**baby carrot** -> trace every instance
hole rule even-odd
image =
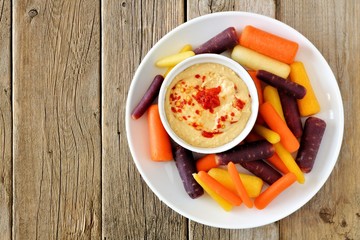
[[[160,118],[157,104],[149,106],[148,113],[148,123],[149,133],[150,143],[149,141],[150,147],[150,151],[151,159],[155,161],[168,161],[173,159],[171,144],[170,139],[166,131],[163,126]]]
[[[201,158],[196,161],[196,167],[198,172],[201,171],[206,171],[206,172],[213,168],[218,166],[218,165],[215,158],[215,154],[208,154]]]
[[[264,100],[265,101],[270,102],[274,108],[281,118],[282,119],[285,121],[285,119],[279,95],[278,91],[275,87],[268,85],[264,88],[264,94],[263,92]]]
[[[185,59],[195,55],[196,54],[192,51],[184,51],[186,52],[177,53],[163,58],[158,60],[155,64],[158,67],[172,67],[174,66]]]
[[[230,203],[235,206],[239,206],[242,202],[241,198],[229,190],[213,178],[204,171],[197,172],[199,177],[204,183],[205,184],[219,195],[224,199]]]
[[[244,28],[241,34],[238,42],[242,45],[260,53],[285,63],[290,64],[293,62],[295,57],[298,50],[298,43],[292,41],[259,29],[249,25]]]
[[[233,162],[229,162],[228,165],[228,171],[235,186],[238,194],[244,203],[248,208],[252,208],[253,207],[253,203],[249,197],[243,184],[239,176],[239,174],[234,163]]]
[[[242,65],[253,70],[266,70],[266,71],[283,78],[287,78],[290,72],[290,67],[289,65],[259,53],[255,51],[237,44],[233,49],[230,57]]]
[[[260,106],[259,111],[261,115],[269,127],[280,135],[280,141],[286,149],[287,150],[292,153],[298,150],[300,145],[299,141],[297,139],[293,134],[286,124],[277,113],[273,107],[269,102],[265,102],[261,105]]]
[[[278,170],[282,173],[285,174],[289,172],[288,168],[286,166],[282,160],[281,160],[277,154],[276,152],[274,155],[266,159],[266,161],[270,163],[272,165]]]
[[[230,211],[232,209],[232,205],[220,196],[214,191],[210,188],[199,178],[198,174],[194,173],[193,176],[195,180],[204,190],[206,192],[226,211]]]
[[[292,173],[290,172],[284,175],[271,185],[255,199],[254,203],[256,208],[261,209],[259,210],[263,209],[274,199],[281,193],[296,181],[296,176]]]
[[[239,175],[250,198],[252,198],[257,197],[260,193],[262,189],[264,182],[262,179],[254,175],[250,174],[239,173]],[[208,171],[208,174],[220,183],[233,192],[236,193],[236,189],[229,174],[229,173],[226,169],[218,168],[212,168],[212,169]]]
[[[273,144],[274,144],[280,141],[280,135],[277,133],[269,129],[268,128],[258,124],[255,124],[253,129],[255,132],[257,134],[263,137],[264,138],[269,142]]]
[[[305,87],[306,89],[306,93],[303,99],[298,99],[298,103],[299,111],[301,116],[307,116],[315,114],[319,112],[320,110],[320,106],[312,87],[304,66],[302,62],[294,62],[294,63],[290,65],[291,69],[290,76],[291,81],[292,81]]]
[[[186,46],[185,44],[179,52],[180,53],[188,51],[192,51],[192,46],[190,44],[186,44]],[[170,71],[175,67],[173,65],[171,68],[170,66],[164,74],[164,79]]]
[[[252,70],[248,70],[249,75],[250,75],[254,82],[257,90],[258,96],[259,104],[262,104],[263,102],[263,93],[262,89],[261,82],[256,76],[256,71]]]
[[[303,173],[300,168],[297,164],[295,160],[289,152],[285,149],[281,143],[276,143],[278,144],[274,144],[275,150],[277,154],[289,171],[295,174],[297,178],[297,181],[302,184],[305,182],[305,178]]]

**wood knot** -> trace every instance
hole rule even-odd
[[[126,2],[122,2],[122,7],[126,7]]]
[[[334,223],[333,219],[335,214],[330,210],[332,209],[326,208],[322,208],[319,213],[320,218],[325,222],[323,223],[330,223],[328,224]]]
[[[30,11],[29,9],[28,16],[31,18],[33,18],[38,15],[38,11],[35,9],[31,9]]]

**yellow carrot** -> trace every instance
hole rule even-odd
[[[262,189],[263,185],[263,180],[260,178],[253,175],[246,174],[242,173],[239,173],[239,175],[249,196],[249,197],[253,198],[258,196],[260,193]],[[236,189],[227,170],[219,168],[212,168],[208,173],[208,174],[227,188],[233,192],[236,193]]]
[[[253,70],[265,70],[283,78],[287,78],[290,72],[290,67],[289,65],[266,56],[250,49],[244,47],[240,45],[238,45],[233,48],[233,50],[230,57],[242,65]]]
[[[291,81],[292,81],[305,87],[306,89],[306,93],[304,97],[304,98],[297,100],[298,104],[299,110],[301,116],[309,116],[318,113],[320,110],[320,106],[312,87],[304,66],[302,62],[295,62],[290,65],[291,69],[290,76]]]
[[[275,145],[274,143],[275,151],[279,157],[283,162],[289,171],[295,174],[299,183],[303,183],[305,182],[305,178],[303,173],[299,167],[290,153],[283,147],[281,143],[276,143]]]
[[[232,209],[232,205],[220,196],[214,191],[205,184],[199,177],[195,172],[193,175],[193,176],[196,181],[204,190],[204,191],[208,193],[210,197],[214,199],[225,211],[229,211]]]
[[[281,119],[285,121],[285,118],[283,112],[279,95],[278,91],[275,87],[268,85],[264,88],[263,93],[264,101],[266,101],[270,103],[274,108],[281,118]]]
[[[280,140],[280,135],[274,131],[273,131],[270,129],[259,124],[255,124],[253,129],[255,132],[256,133],[264,138],[269,142],[273,144],[278,143]]]
[[[189,57],[193,56],[196,54],[192,51],[186,51],[184,52],[183,52],[167,56],[159,60],[155,63],[157,67],[172,67]]]
[[[180,53],[182,53],[188,51],[192,51],[192,46],[190,44],[186,44],[186,46],[185,44],[179,52]],[[173,66],[174,67],[169,67],[165,73],[164,76],[164,79],[168,73],[175,67]]]

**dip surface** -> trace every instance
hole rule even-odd
[[[213,147],[217,147],[228,143],[240,134],[244,128],[251,114],[251,98],[247,86],[239,76],[231,69],[223,65],[215,63],[202,63],[191,66],[176,76],[168,88],[165,97],[165,112],[170,126],[176,134],[186,142],[193,146],[206,148]]]

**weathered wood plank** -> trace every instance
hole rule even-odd
[[[0,230],[2,239],[11,239],[12,235],[12,166],[12,122],[11,89],[11,17],[10,0],[2,0],[0,3]]]
[[[302,2],[287,0],[283,0],[279,6],[277,15],[281,20],[297,29],[309,39],[322,53],[330,65],[338,81],[343,98],[345,117],[345,133],[341,152],[336,166],[328,181],[316,196],[300,210],[281,222],[281,239],[360,239],[360,231],[359,227],[360,219],[360,189],[359,184],[360,178],[358,172],[360,150],[358,146],[357,137],[360,133],[359,125],[360,117],[359,111],[360,105],[360,81],[359,77],[360,71],[359,65],[360,59],[360,30],[359,20],[360,4],[357,0],[345,1],[312,1]]]
[[[203,0],[201,1],[188,1],[187,6],[187,16],[188,20],[209,13],[225,11],[246,11],[253,12],[272,17],[275,17],[275,13],[276,7],[274,1],[270,0],[244,1],[209,1]],[[266,236],[266,239],[279,239],[279,234],[278,223],[270,224],[266,226],[254,229],[234,230],[228,230],[215,228],[202,225],[190,220],[189,239],[256,239],[260,239]]]
[[[100,238],[101,234],[101,144],[100,111],[100,2],[95,0],[91,1],[13,1],[13,83],[14,169],[14,239],[49,239]]]
[[[184,7],[182,1],[138,1],[102,1],[102,121],[102,137],[103,155],[102,160],[103,228],[103,239],[187,239],[187,220],[163,204],[151,191],[142,179],[133,162],[127,143],[124,118],[127,94],[131,80],[140,62],[152,46],[165,34],[184,21]]]

